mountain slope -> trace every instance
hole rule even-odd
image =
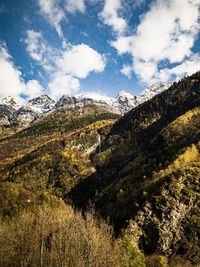
[[[90,160],[90,155],[99,144],[99,135],[97,131],[99,128],[108,126],[114,123],[118,116],[113,114],[106,113],[98,114],[91,114],[79,116],[72,115],[70,116],[64,112],[56,112],[50,114],[30,127],[9,137],[5,138],[0,141],[0,183],[10,182],[22,185],[26,190],[30,190],[37,194],[45,191],[53,194],[57,196],[63,196],[79,181],[92,174],[95,170]]]
[[[114,114],[106,104],[87,99],[81,102],[75,98],[63,97],[50,112],[46,112],[31,122],[30,126],[16,133],[0,138],[0,200],[3,204],[0,212],[5,216],[14,215],[18,210],[31,205],[36,205],[41,199],[62,198],[76,207],[84,210],[89,204],[95,207],[97,212],[114,224],[116,236],[124,235],[143,250],[146,255],[159,254],[172,258],[177,255],[196,263],[200,262],[199,239],[199,208],[200,146],[200,73],[196,73],[190,77],[186,77],[166,90],[137,106],[122,117]],[[44,102],[50,100],[46,96],[39,100],[33,101],[34,110],[43,108]],[[10,108],[5,112],[9,117]]]
[[[174,83],[172,87],[132,110],[114,124],[110,131],[100,131],[102,142],[98,152],[94,155],[92,160],[97,172],[72,190],[69,195],[77,206],[82,206],[87,203],[88,199],[95,203],[97,210],[105,217],[109,217],[118,232],[127,227],[127,233],[133,241],[137,242],[146,253],[158,253],[170,256],[178,254],[183,255],[196,263],[200,260],[198,244],[199,226],[197,222],[199,218],[199,189],[200,167],[199,147],[200,133],[200,72],[177,83]],[[91,188],[87,195],[81,195],[81,192],[87,192],[87,188]]]

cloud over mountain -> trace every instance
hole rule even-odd
[[[116,48],[119,54],[129,53],[132,57],[132,65],[127,65],[125,64],[121,72],[130,77],[131,70],[141,78],[144,83],[148,84],[161,79],[169,80],[174,75],[185,74],[189,74],[198,70],[196,63],[197,56],[192,50],[195,41],[199,31],[199,14],[200,2],[197,0],[192,1],[186,0],[172,0],[168,1],[160,0],[156,0],[151,5],[148,11],[141,16],[140,22],[137,26],[135,33],[131,35],[119,36],[116,40],[111,42],[112,46]],[[177,64],[174,66],[165,68],[162,64],[166,63],[171,64]],[[184,73],[180,70],[183,63],[185,67]]]
[[[11,56],[8,51],[6,46],[4,43],[0,43],[0,67],[1,71],[0,80],[0,97],[2,97],[10,95],[14,96],[18,96],[22,94],[28,97],[33,97],[42,94],[44,91],[43,87],[40,84],[37,80],[30,80],[26,82],[24,81],[21,70],[15,66],[15,65]]]

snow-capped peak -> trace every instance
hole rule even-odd
[[[167,89],[171,86],[172,82],[165,83],[159,82],[147,88],[139,95],[135,96],[123,90],[119,92],[116,98],[106,96],[102,96],[97,93],[93,93],[81,94],[73,96],[64,95],[56,102],[47,95],[42,95],[38,97],[32,99],[27,102],[20,101],[20,98],[14,97],[6,97],[0,98],[0,115],[9,125],[10,121],[15,121],[26,127],[33,121],[38,119],[52,111],[55,111],[61,109],[65,110],[67,113],[74,112],[75,110],[83,114],[85,108],[93,106],[102,110],[109,112],[118,113],[123,115],[132,109]]]
[[[123,90],[119,92],[112,105],[118,113],[124,114],[128,112],[130,110],[143,103],[148,100],[152,98],[156,95],[160,93],[169,88],[172,84],[172,82],[162,83],[164,82],[157,82],[144,90],[140,95],[136,96],[133,95]]]
[[[8,96],[6,97],[0,98],[0,105],[5,105],[10,107],[16,110],[20,108],[23,104],[23,103],[19,97],[14,97]]]
[[[121,90],[121,92],[120,90],[116,98],[124,98],[125,100],[125,98],[129,99],[130,98],[134,98],[134,96],[126,91],[125,90]]]
[[[147,96],[151,97],[151,94],[158,94],[169,88],[172,84],[172,82],[165,82],[167,83],[162,82],[158,82],[148,87],[142,92],[140,96],[146,95]]]
[[[49,95],[44,94],[40,96],[32,99],[28,101],[28,105],[32,106],[34,108],[40,109],[41,111],[46,112],[50,110],[52,110],[55,105],[55,101],[48,96]]]

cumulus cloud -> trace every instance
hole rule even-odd
[[[172,64],[181,64],[186,60],[193,61],[193,55],[192,48],[197,37],[200,28],[199,23],[199,14],[200,4],[199,0],[156,0],[150,7],[149,11],[141,17],[141,21],[137,27],[135,34],[128,36],[119,36],[116,41],[111,42],[112,46],[116,48],[119,54],[128,53],[132,54],[133,61],[132,68],[135,73],[140,76],[143,82],[149,84],[153,82],[161,76],[162,69],[160,69],[159,64],[165,61]],[[170,73],[175,72],[175,67],[167,72]],[[185,65],[186,68],[189,65]]]
[[[96,72],[101,72],[104,70],[105,66],[105,58],[95,50],[85,44],[78,44],[80,45],[71,46],[69,50],[68,48],[65,52],[64,50],[63,53],[57,60],[57,65],[61,71],[65,72],[65,73],[78,78],[86,78],[89,74],[89,73],[93,71]]]
[[[105,0],[104,7],[102,11],[99,15],[102,20],[103,20],[104,24],[105,24],[112,27],[114,31],[118,34],[122,34],[126,28],[127,26],[126,20],[119,16],[119,13],[122,8],[122,0]]]
[[[44,91],[43,87],[39,84],[39,82],[35,80],[31,80],[26,83],[23,79],[22,74],[22,73],[15,65],[10,54],[9,53],[5,44],[0,43],[0,73],[1,71],[0,80],[0,97],[9,96],[20,96],[20,94],[25,94],[29,99],[30,97],[39,95]]]
[[[44,89],[41,85],[37,80],[29,80],[26,84],[22,93],[28,97],[29,98],[33,98],[38,96],[44,93]]]
[[[80,88],[80,84],[78,79],[83,79],[87,77],[91,72],[103,72],[106,65],[106,61],[105,57],[89,46],[85,44],[72,45],[65,41],[63,46],[61,49],[57,49],[50,46],[46,43],[41,33],[36,32],[28,30],[27,32],[27,36],[24,41],[26,45],[26,49],[31,58],[39,63],[44,69],[48,74],[50,78],[50,82],[48,86],[50,93],[53,97],[57,97],[61,94],[73,94],[77,92]]]
[[[198,54],[193,54],[193,55],[182,63],[170,69],[171,68],[165,68],[159,71],[157,75],[158,75],[157,79],[165,81],[172,79],[175,77],[178,79],[184,76],[194,74],[192,73],[196,72],[200,70],[200,63],[199,65],[200,59],[200,55]]]
[[[83,0],[75,0],[77,1],[71,0],[65,0],[65,7],[66,11],[68,11],[70,13],[74,13],[78,11],[79,12],[84,13],[86,8],[85,3],[85,1]]]
[[[50,93],[50,94],[52,97],[57,99],[58,98],[65,94],[73,95],[78,92],[80,88],[80,84],[79,80],[75,78],[70,75],[67,75],[63,73],[59,73],[59,71],[52,79],[48,86]]]
[[[23,90],[22,74],[14,65],[8,52],[5,46],[5,43],[3,46],[1,43],[0,48],[0,68],[1,72],[0,79],[0,89],[1,87],[0,93],[0,97],[11,95],[15,96],[19,95],[22,91]]]
[[[124,65],[120,71],[121,73],[128,77],[128,79],[131,79],[132,69],[133,68],[129,65]]]

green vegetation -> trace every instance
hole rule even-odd
[[[54,132],[59,133],[64,133],[73,131],[87,126],[88,125],[100,120],[114,119],[118,119],[120,115],[109,113],[104,113],[88,114],[80,116],[81,115],[74,115],[66,114],[66,112],[62,111],[58,112],[55,112],[50,114],[43,118],[39,121],[35,123],[30,127],[21,131],[14,135],[7,138],[9,139],[27,137],[34,135],[53,134]]]
[[[151,256],[146,258],[146,266],[149,267],[168,267],[168,263],[167,259],[163,256],[155,255]]]
[[[140,251],[136,245],[137,244],[133,244],[127,237],[124,237],[120,240],[119,241],[121,254],[122,264],[121,266],[126,267],[144,267],[146,266],[145,262],[145,258],[144,254]]]

